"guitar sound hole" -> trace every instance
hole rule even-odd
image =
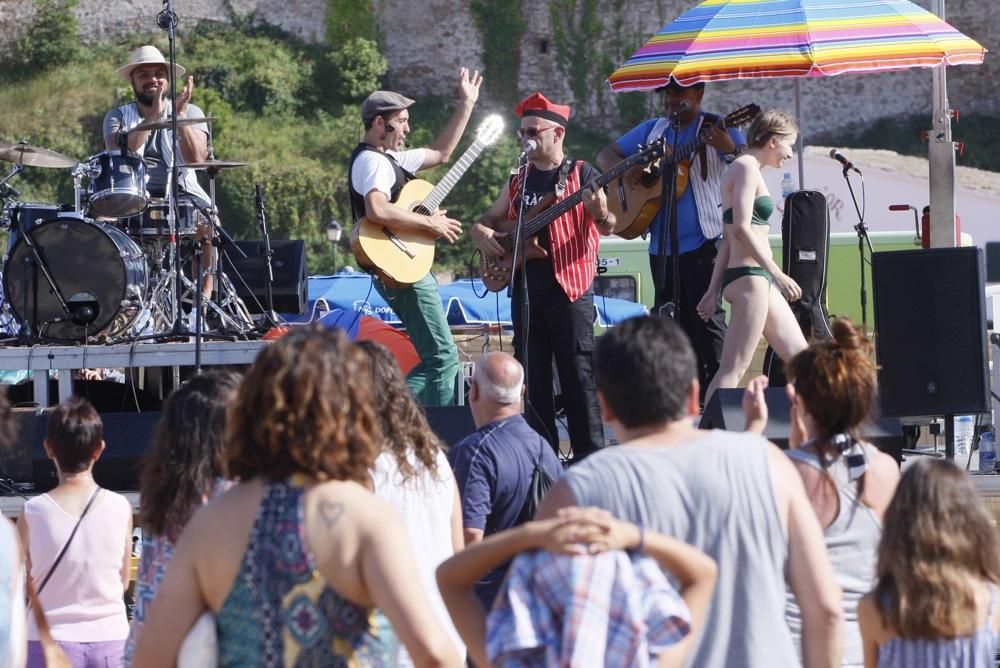
[[[427,209],[422,203],[414,207],[413,212],[422,215],[429,216],[432,212]]]

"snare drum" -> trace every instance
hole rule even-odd
[[[143,159],[133,153],[114,150],[96,154],[88,159],[93,175],[88,189],[89,213],[95,217],[121,218],[141,213],[146,206],[148,200],[145,188],[145,169]]]
[[[170,234],[168,216],[168,201],[161,198],[150,198],[146,209],[140,214],[123,219],[119,226],[131,236],[145,238],[168,238]],[[195,236],[197,230],[197,223],[200,216],[198,211],[191,201],[184,199],[179,199],[177,203],[177,214],[176,229],[179,237]]]
[[[23,323],[29,315],[34,328],[43,337],[64,341],[84,341],[87,337],[103,334],[110,336],[123,334],[141,312],[148,285],[148,271],[145,258],[139,246],[123,232],[110,224],[84,220],[76,214],[62,214],[32,227],[31,237],[51,276],[70,308],[71,316],[67,316],[42,272],[23,260],[32,255],[23,238],[16,243],[8,255],[3,278],[3,288],[9,305],[18,321]]]

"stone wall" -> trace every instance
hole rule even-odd
[[[388,85],[409,95],[452,95],[457,67],[483,68],[481,39],[466,0],[373,0],[384,49],[391,66]],[[861,128],[879,117],[931,112],[931,70],[911,70],[891,73],[854,75],[800,80],[805,133],[848,131]],[[540,89],[554,99],[574,103],[576,116],[603,132],[624,130],[616,98],[601,80],[610,72],[592,72],[581,99],[574,99],[572,77],[564,71],[553,36],[552,16],[572,27],[576,17],[551,11],[549,3],[522,2],[526,28],[520,42],[521,68],[518,77],[520,95]],[[610,52],[612,62],[620,62],[666,22],[694,4],[694,0],[597,0],[597,8],[606,28],[593,44],[593,53]],[[156,31],[155,16],[162,7],[160,0],[79,0],[76,10],[82,39],[97,41]],[[244,16],[252,14],[303,39],[317,42],[325,39],[326,0],[228,0],[234,11]],[[1000,114],[1000,65],[995,54],[988,54],[984,65],[949,68],[950,104],[964,113]],[[724,112],[750,102],[794,110],[794,79],[721,82],[711,86],[705,102],[709,108]],[[971,0],[950,0],[947,4],[948,21],[989,48],[1000,46],[1000,4]],[[23,32],[34,11],[32,0],[0,0],[0,52],[9,51],[12,41]],[[179,32],[201,20],[228,20],[224,0],[175,0],[175,10],[181,19]],[[560,8],[584,4],[560,0]],[[649,95],[646,105],[651,112],[656,101]],[[928,8],[931,0],[917,0],[917,4]]]

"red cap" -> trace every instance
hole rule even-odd
[[[535,116],[556,122],[563,126],[567,125],[571,110],[570,106],[557,104],[550,101],[541,92],[535,92],[520,102],[515,108],[515,113],[521,118],[528,116]]]

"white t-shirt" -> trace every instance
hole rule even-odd
[[[456,499],[454,474],[444,452],[437,452],[437,479],[410,453],[409,461],[417,472],[406,483],[402,483],[394,454],[385,452],[377,458],[373,468],[373,481],[376,495],[389,502],[400,515],[415,553],[418,575],[438,619],[454,641],[456,648],[464,655],[465,649],[447,611],[437,586],[435,575],[438,565],[454,553],[451,529],[451,518]],[[398,658],[400,665],[412,665],[407,654]]]
[[[392,188],[395,182],[395,173],[389,160],[380,151],[364,150],[356,158],[352,165],[351,178],[352,185],[358,194],[365,196],[374,189],[390,197]],[[404,170],[413,173],[419,170],[425,159],[426,149],[419,148],[399,152],[387,151]]]

